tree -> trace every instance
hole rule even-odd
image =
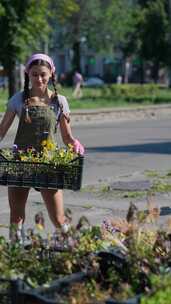
[[[77,9],[77,5],[75,4],[75,0],[38,0],[40,1],[32,0],[1,0],[0,9],[0,33],[1,37],[0,60],[6,70],[9,81],[9,96],[13,95],[16,90],[15,71],[16,64],[26,59],[27,56],[36,51],[42,51],[45,43],[49,38],[50,31],[55,30],[51,25],[51,19],[57,18],[62,22],[72,14]]]
[[[131,19],[132,6],[125,0],[93,0],[75,0],[75,4],[77,8],[75,10],[70,17],[66,18],[64,22],[61,23],[61,20],[57,19],[56,23],[63,27],[60,31],[60,40],[68,47],[72,48],[73,52],[73,60],[72,65],[74,69],[80,70],[80,54],[81,44],[85,41],[87,46],[89,50],[93,50],[97,52],[102,52],[108,50],[113,52],[114,45],[120,45],[127,38],[127,34],[131,29],[131,21],[133,25],[133,18]]]
[[[7,73],[9,80],[9,97],[16,91],[15,70],[16,63],[26,58],[30,52],[34,49],[38,49],[40,45],[45,38],[49,30],[49,26],[47,22],[46,23],[47,17],[48,0],[41,0],[41,6],[38,1],[30,0],[16,0],[12,1],[6,0],[1,0],[1,5],[3,9],[3,13],[0,19],[0,29],[1,41],[0,56],[0,60],[4,67]]]
[[[80,51],[82,40],[84,38],[89,45],[90,39],[89,37],[91,32],[93,32],[96,28],[96,24],[99,14],[100,16],[99,5],[99,0],[93,0],[95,1],[90,0],[84,1],[86,0],[75,0],[76,9],[71,15],[69,18],[67,18],[63,24],[58,20],[59,24],[65,27],[65,29],[61,34],[61,38],[65,43],[65,45],[72,47],[73,53],[73,59],[72,63],[73,69],[81,70],[80,63]]]
[[[141,58],[147,61],[151,61],[153,63],[153,67],[152,71],[154,81],[157,82],[158,78],[158,72],[160,67],[170,65],[170,55],[171,51],[170,34],[170,25],[168,5],[168,1],[164,0],[152,0],[147,2],[144,7],[144,8],[139,11],[139,22],[137,27],[139,44],[138,45],[138,52]]]
[[[104,42],[105,40],[105,36],[109,36],[112,43],[113,44],[111,44],[113,48],[118,47],[118,46],[124,50],[122,51],[126,51],[126,46],[130,40],[130,36],[134,33],[136,26],[136,20],[135,15],[137,8],[137,6],[132,4],[132,1],[124,0],[120,0],[110,1],[108,0],[108,3],[103,5],[103,10],[104,12],[102,18],[101,26],[102,38]]]

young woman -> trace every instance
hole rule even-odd
[[[70,124],[69,114],[70,112],[67,100],[64,96],[57,94],[55,83],[55,67],[51,58],[45,54],[33,54],[26,64],[24,91],[16,93],[9,101],[6,112],[3,117],[0,126],[0,138],[2,140],[12,123],[16,114],[19,118],[19,123],[17,133],[14,142],[19,148],[25,148],[32,145],[35,149],[40,149],[43,140],[48,139],[55,140],[55,136],[56,128],[59,122],[62,138],[65,145],[72,144],[73,148],[76,153],[84,154],[84,148],[78,140],[73,137]],[[40,189],[40,192],[45,203],[50,218],[55,227],[61,227],[64,232],[67,231],[68,227],[64,213],[63,198],[62,190]],[[10,211],[10,223],[18,224],[19,234],[25,219],[25,208],[30,188],[23,188],[9,187],[8,192]],[[48,88],[48,84],[51,79],[54,90],[53,91]]]

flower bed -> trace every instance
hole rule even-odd
[[[56,303],[61,304],[65,303],[78,304],[136,304],[140,303],[145,304],[150,304],[154,303],[169,304],[170,299],[171,279],[171,243],[170,224],[168,223],[166,230],[158,229],[156,225],[159,213],[156,207],[149,204],[149,208],[144,211],[139,211],[132,204],[129,208],[126,219],[107,219],[99,226],[91,226],[86,218],[82,217],[76,226],[72,226],[70,231],[65,234],[58,229],[53,235],[46,234],[44,227],[37,221],[34,228],[27,231],[24,241],[24,245],[8,243],[4,238],[0,237],[0,272],[3,279],[21,282],[16,289],[18,298],[22,299],[26,302],[13,302],[13,304],[30,303]]]

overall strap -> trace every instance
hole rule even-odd
[[[25,111],[25,122],[27,123],[31,123],[31,118],[29,114],[29,108],[28,103],[29,97],[26,97],[23,91],[23,96],[22,97],[24,105]]]
[[[66,116],[63,111],[63,104],[59,102],[58,94],[55,94],[53,98],[54,99],[56,103],[58,108],[59,108],[60,111],[58,116],[57,119],[57,126],[58,126],[62,113],[63,115],[69,124],[70,120],[70,117]]]

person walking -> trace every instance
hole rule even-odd
[[[84,81],[83,77],[81,73],[77,71],[75,71],[73,78],[74,89],[73,93],[73,97],[78,99],[82,97],[83,93],[82,94],[82,89],[83,81]]]
[[[17,131],[14,142],[17,147],[22,149],[32,146],[37,150],[41,150],[41,144],[43,140],[50,140],[55,141],[55,135],[56,129],[59,123],[62,138],[65,145],[72,144],[74,152],[84,155],[84,146],[72,134],[70,122],[70,112],[68,103],[66,97],[58,94],[56,87],[55,76],[55,66],[51,57],[45,54],[40,53],[36,53],[29,58],[25,66],[25,73],[24,90],[15,94],[10,99],[7,106],[7,109],[0,124],[0,139],[2,140],[10,127],[16,115],[19,117],[19,122]],[[63,195],[62,190],[54,189],[40,189],[41,195],[45,203],[51,221],[55,227],[60,227],[65,233],[69,228],[64,212]],[[8,187],[8,195],[10,210],[10,223],[16,225],[18,233],[16,234],[20,237],[25,219],[25,208],[30,188]],[[48,86],[50,79],[53,85],[53,90],[50,90]]]

